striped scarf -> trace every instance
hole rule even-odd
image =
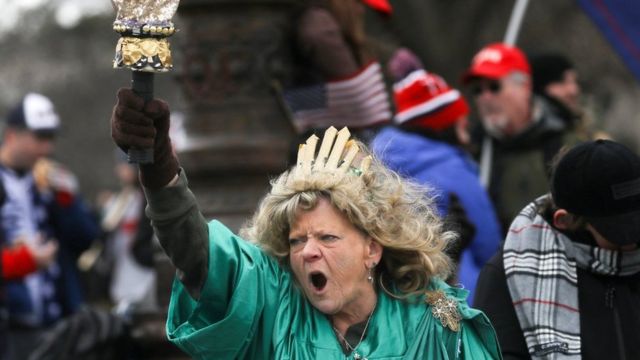
[[[504,247],[504,264],[509,292],[532,359],[581,359],[580,322],[577,267],[596,274],[622,276],[631,275],[640,272],[640,250],[625,252],[612,251],[571,241],[567,236],[550,226],[538,212],[539,204],[545,200],[543,196],[529,205],[516,217],[509,230]]]

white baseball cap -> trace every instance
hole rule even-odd
[[[41,94],[33,93],[28,93],[22,100],[9,114],[7,120],[7,125],[19,128],[27,129],[40,134],[47,135],[51,135],[55,134],[59,127],[60,123],[59,117],[55,110],[54,106],[50,99]]]

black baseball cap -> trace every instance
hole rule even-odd
[[[552,83],[561,82],[563,79],[566,71],[575,69],[573,63],[566,57],[560,54],[552,53],[548,53],[544,54],[538,54],[529,57],[531,65],[532,73],[533,91],[539,94],[546,94],[545,87]]]
[[[7,117],[7,126],[15,128],[29,130],[39,136],[46,137],[53,137],[57,132],[60,124],[59,117],[55,110],[54,106],[50,99],[43,95],[35,93],[27,93],[21,100],[9,113]]]
[[[608,140],[596,140],[578,145],[569,151],[562,157],[552,175],[551,190],[554,201],[558,207],[564,209],[573,214],[581,216],[609,241],[618,245],[628,245],[640,242],[640,157],[624,146],[616,142]]]

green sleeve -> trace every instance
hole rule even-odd
[[[495,332],[488,319],[484,314],[474,309],[468,309],[477,312],[473,317],[463,320],[463,325],[460,334],[460,345],[461,359],[486,360],[497,360],[502,359],[502,356]]]
[[[167,323],[168,338],[195,359],[267,358],[273,352],[272,343],[276,313],[279,306],[287,306],[280,303],[281,295],[287,287],[288,279],[275,260],[265,255],[258,247],[241,239],[217,221],[212,221],[209,225],[209,269],[199,300],[192,298],[180,281],[174,281]]]

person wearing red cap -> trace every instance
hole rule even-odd
[[[441,216],[446,217],[453,230],[459,232],[458,246],[450,254],[458,262],[457,281],[469,291],[469,299],[473,299],[473,291],[481,268],[498,249],[501,239],[501,232],[497,218],[486,191],[480,184],[475,163],[464,149],[470,140],[467,132],[469,107],[460,92],[452,88],[438,75],[425,71],[419,59],[409,49],[401,48],[394,53],[388,64],[388,72],[396,80],[393,88],[397,112],[394,118],[395,127],[385,127],[372,141],[372,149],[388,167],[427,186],[436,194],[437,207]]]
[[[470,88],[484,131],[480,156],[481,180],[488,189],[504,229],[508,228],[511,221],[529,200],[544,193],[548,187],[548,165],[563,144],[571,143],[570,130],[565,121],[552,112],[544,99],[533,95],[530,64],[524,54],[519,48],[500,43],[495,43],[487,46],[475,55],[462,80]]]

